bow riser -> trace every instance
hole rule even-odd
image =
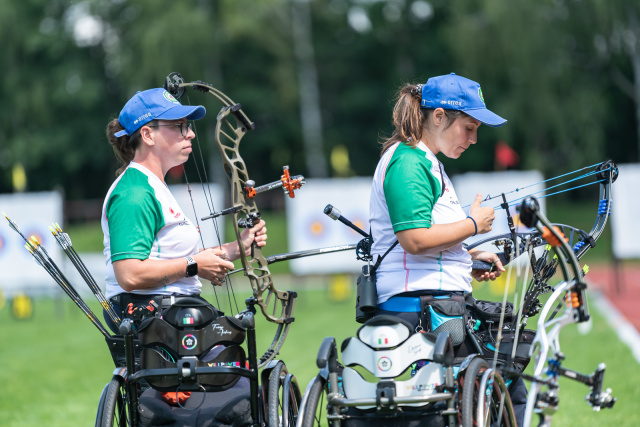
[[[242,219],[240,215],[259,218],[259,212],[254,200],[246,196],[245,189],[247,181],[249,180],[245,163],[238,150],[241,139],[247,132],[246,126],[242,125],[234,127],[228,119],[232,108],[223,108],[217,116],[216,135],[223,161],[224,169],[231,184],[231,199],[234,206],[242,206],[241,210],[233,213],[234,229],[240,253],[244,254],[246,250],[241,237],[241,230],[237,225]],[[264,315],[273,323],[284,323],[288,317],[283,316],[287,311],[289,293],[275,290],[268,266],[268,262],[262,253],[261,249],[253,243],[250,257],[241,256],[241,261],[246,275],[250,280],[254,296],[258,302]],[[267,308],[273,293],[282,304],[282,312],[280,316],[275,317],[276,305],[272,314]],[[222,129],[223,125],[232,130],[236,137],[232,138]],[[266,301],[262,296],[264,292],[269,292]],[[234,114],[234,119],[238,117]]]

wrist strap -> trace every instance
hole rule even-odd
[[[468,219],[471,219],[474,224],[475,230],[474,234],[472,235],[475,236],[476,236],[478,232],[477,225],[476,221],[470,216],[467,216]]]

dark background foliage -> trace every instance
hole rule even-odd
[[[520,169],[539,169],[549,176],[611,158],[618,162],[637,162],[640,101],[640,5],[634,0],[543,0],[539,1],[443,0],[318,0],[308,1],[266,0],[187,0],[176,2],[149,0],[33,0],[0,3],[0,36],[3,41],[0,117],[0,192],[13,192],[12,171],[15,165],[24,165],[29,191],[64,189],[66,200],[101,199],[113,179],[117,165],[104,135],[105,126],[135,91],[161,86],[168,73],[178,71],[188,80],[205,80],[231,96],[256,123],[256,130],[245,137],[241,150],[256,183],[278,179],[282,165],[289,164],[294,173],[321,176],[310,167],[321,155],[327,161],[326,176],[371,175],[379,156],[379,140],[390,133],[394,91],[405,82],[423,82],[431,76],[454,72],[481,83],[487,106],[510,121],[499,129],[483,127],[473,153],[453,162],[442,159],[450,173],[494,170],[494,145],[502,139],[520,154]],[[218,105],[202,95],[191,93],[182,101],[206,105],[209,115],[197,128],[210,180],[224,182],[211,136]],[[310,158],[301,102],[310,87],[318,92],[316,107],[321,121],[319,131],[320,155]],[[340,149],[348,154],[348,168],[339,168],[331,159]],[[197,180],[193,166],[187,165],[188,177]]]

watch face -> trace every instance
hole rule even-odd
[[[187,265],[187,277],[191,277],[197,275],[198,270],[197,263],[194,262]]]

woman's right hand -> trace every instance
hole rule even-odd
[[[482,194],[478,193],[474,201],[471,205],[469,212],[469,216],[473,218],[477,225],[477,234],[483,234],[487,233],[492,230],[492,224],[495,218],[495,213],[493,208],[489,207],[481,207],[480,205],[482,201]]]
[[[234,269],[234,264],[228,260],[226,252],[218,248],[208,248],[201,251],[197,254],[193,256],[198,265],[198,276],[203,279],[210,280],[214,285],[221,286],[224,279],[228,271]]]

